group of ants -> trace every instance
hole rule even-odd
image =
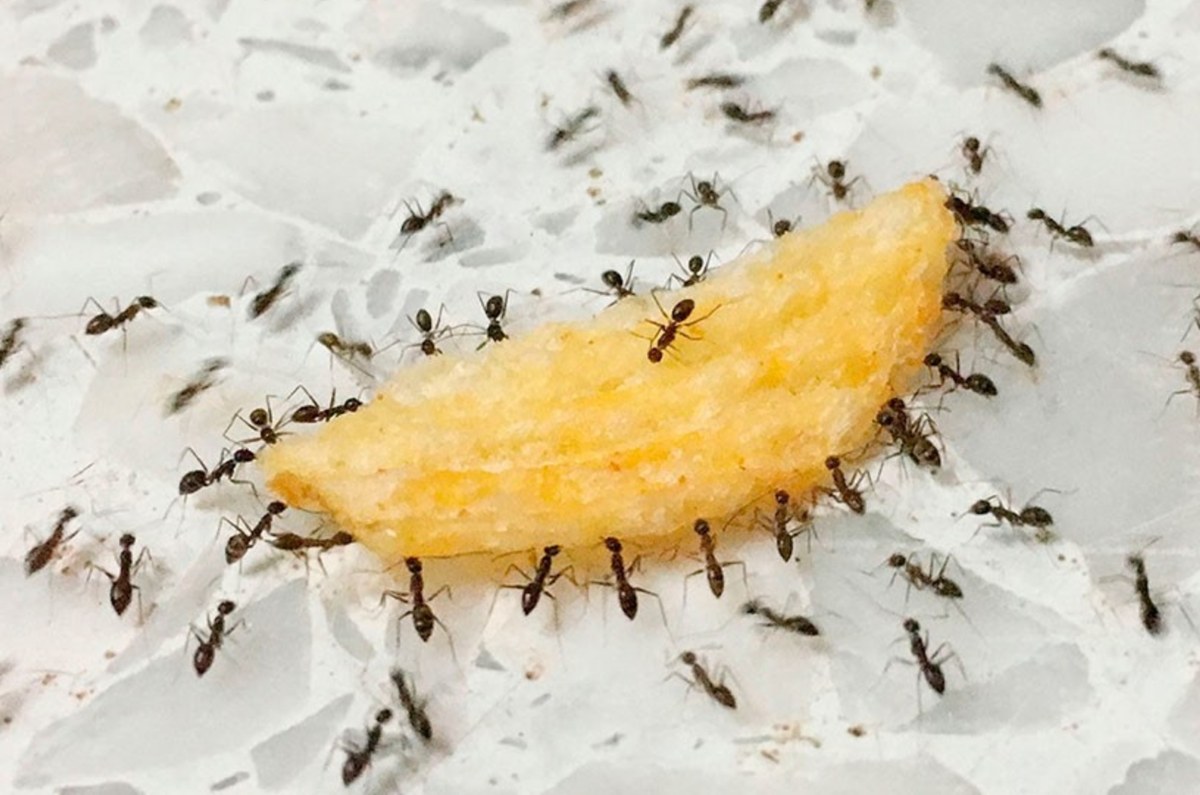
[[[978,203],[972,196],[951,190],[946,204],[961,228],[955,260],[971,279],[996,286],[991,298],[976,298],[974,289],[946,291],[942,309],[979,321],[1019,361],[1032,368],[1037,360],[1033,348],[1010,335],[1000,320],[1013,310],[1001,291],[1019,281],[1019,261],[990,244],[989,236],[1009,233],[1013,219]],[[237,482],[237,469],[257,458],[250,446],[278,443],[286,424],[315,424],[357,411],[364,404],[357,397],[322,405],[300,386],[285,401],[302,392],[308,401],[275,418],[270,406],[235,415],[224,435],[233,445],[211,469],[193,452],[201,467],[184,473],[177,489],[184,498],[223,481]],[[858,515],[866,511],[862,470],[847,474],[838,455],[824,461],[831,481],[804,504],[782,489],[774,492],[774,512],[756,512],[754,523],[771,533],[781,559],[791,561],[796,537],[813,531],[809,505],[824,495]],[[354,543],[353,535],[342,531],[319,537],[280,531],[273,524],[288,506],[275,499],[256,523],[221,518],[232,530],[223,550],[227,564],[239,563],[259,542],[301,557]],[[928,470],[942,466],[936,427],[929,413],[918,413],[895,396],[877,411],[874,422],[897,454]],[[507,296],[480,296],[485,325],[448,326],[422,307],[410,321],[420,338],[409,346],[426,356],[440,355],[443,341],[463,333],[482,335],[481,347],[506,341]],[[950,600],[962,599],[963,589],[945,573],[951,558],[932,555],[926,567],[914,554],[895,552],[884,563],[913,588]],[[380,600],[395,599],[409,606],[398,620],[409,618],[418,637],[427,643],[440,621],[430,604],[447,586],[426,595],[422,560],[407,556],[408,591],[386,590]],[[656,328],[646,358],[657,364],[717,308],[697,317],[693,299],[679,299],[668,312],[651,290],[662,319],[645,321]],[[956,656],[947,643],[931,650],[928,634],[914,618],[901,622],[909,647],[920,680],[940,696],[947,686],[943,666]],[[685,196],[693,203],[688,218],[705,208],[726,214],[717,177],[692,182],[677,200],[635,210],[632,225],[663,223],[683,212],[679,201]],[[525,583],[500,586],[521,591],[521,611],[530,615],[561,577],[574,582],[572,567],[554,568],[560,546],[546,545],[531,574],[511,565]],[[992,496],[972,503],[968,512],[1032,531],[1035,541],[1050,542],[1053,518],[1045,508],[1030,504],[1017,509]],[[133,578],[150,553],[145,547],[135,556],[135,537],[127,532],[120,537],[116,573],[89,563],[109,579],[112,609],[122,616],[138,590]],[[237,604],[222,599],[202,630],[192,627],[190,637],[197,643],[191,662],[198,677],[208,673],[225,640],[241,622],[228,623]],[[610,558],[610,577],[592,583],[614,588],[622,613],[632,621],[638,613],[638,594],[658,595],[631,582],[640,561],[626,562],[622,541],[612,536],[603,541]],[[935,351],[923,359],[936,381],[924,389],[967,391],[989,399],[997,394],[995,382],[983,373],[966,373]],[[347,786],[363,775],[381,744],[392,709],[379,709],[360,743],[346,745],[341,779]],[[714,531],[706,519],[693,522],[704,574],[714,598],[724,594],[725,568],[741,562],[718,560]],[[70,505],[62,510],[49,535],[25,554],[26,573],[31,576],[49,564],[58,549],[75,534],[66,530],[80,512]],[[402,669],[390,672],[399,703],[414,733],[428,743],[434,734],[425,708]],[[689,650],[678,657],[690,673],[689,684],[730,710],[737,707],[736,695]],[[821,634],[810,617],[786,614],[752,598],[740,610],[767,626],[809,637]],[[1163,630],[1163,618],[1152,597],[1144,559],[1136,553],[1128,557],[1145,631],[1156,636]],[[142,295],[114,314],[101,310],[87,321],[84,334],[94,336],[124,328],[142,312],[160,307],[154,298]],[[253,296],[247,311],[251,321],[269,312],[287,292],[302,268],[298,262],[282,267],[271,286]],[[400,232],[408,238],[437,223],[458,199],[444,191],[425,209],[410,206]],[[1043,225],[1055,239],[1087,249],[1095,242],[1083,224],[1070,225],[1035,207],[1025,217]],[[223,360],[208,360],[199,373],[168,401],[168,413],[179,412],[214,384]],[[372,344],[324,332],[315,341],[350,365],[379,353]],[[848,163],[836,159],[814,170],[814,180],[821,182],[835,201],[845,202],[856,179],[847,179]],[[710,261],[695,254],[668,280],[667,289],[692,287],[706,278]],[[620,301],[636,294],[631,264],[625,275],[610,269],[601,274],[602,292]],[[0,368],[17,352],[28,320],[18,317],[0,335]],[[982,171],[989,149],[971,135],[959,142],[966,169],[976,176]],[[1030,104],[1041,106],[1037,92],[994,64],[989,70]],[[1186,369],[1187,389],[1200,399],[1200,367],[1191,351],[1178,355]],[[1146,68],[1105,50],[1100,55],[1133,73],[1155,78]],[[1200,235],[1189,230],[1175,232],[1171,242],[1200,249]],[[696,83],[726,88],[738,84],[732,75],[713,75]],[[614,71],[606,78],[624,103],[633,97]],[[792,221],[770,219],[771,232],[778,238],[792,231]],[[228,435],[237,421],[250,429],[252,438],[234,439]],[[550,141],[551,149],[570,138],[574,132],[560,127]]]

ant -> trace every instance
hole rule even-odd
[[[402,669],[396,667],[390,673],[390,677],[397,689],[399,700],[406,713],[410,726],[424,741],[430,742],[433,736],[432,727],[423,703],[417,701]]]
[[[964,138],[961,144],[960,150],[964,157],[967,161],[969,170],[976,175],[980,174],[989,148],[983,147],[978,137],[972,135]]]
[[[287,422],[283,419],[276,425],[268,398],[268,403],[266,408],[257,407],[250,412],[248,420],[241,417],[240,412],[235,414],[234,418],[227,427],[224,435],[227,440],[229,428],[235,421],[240,420],[258,434],[255,439],[241,440],[229,440],[240,445],[256,441],[260,441],[266,445],[273,445],[279,441],[279,429]]]
[[[1010,228],[1009,222],[1003,215],[994,212],[985,206],[972,203],[969,198],[964,198],[955,194],[951,194],[945,203],[945,207],[951,210],[960,224],[964,226],[986,226],[1000,233],[1007,233]]]
[[[350,745],[346,746],[347,757],[343,765],[341,773],[343,784],[348,787],[358,779],[370,765],[372,756],[377,752],[382,739],[383,725],[391,720],[393,714],[390,709],[385,708],[378,711],[374,718],[374,723],[367,729],[365,741],[362,746]]]
[[[94,303],[100,312],[89,320],[85,328],[85,334],[94,336],[105,333],[113,329],[122,327],[131,321],[142,311],[159,307],[157,300],[149,296],[141,296],[136,298],[124,309],[119,311],[117,315],[110,315],[93,299],[88,299],[88,303]]]
[[[632,621],[636,616],[638,608],[637,592],[641,592],[659,599],[658,595],[653,592],[630,584],[628,577],[637,568],[641,558],[637,558],[627,567],[624,562],[622,544],[616,537],[605,537],[603,542],[605,547],[611,555],[610,566],[612,574],[612,582],[605,580],[591,581],[595,584],[613,587],[617,590],[618,600],[623,613]]]
[[[1040,221],[1044,224],[1054,237],[1061,237],[1082,247],[1092,248],[1094,243],[1091,233],[1081,224],[1068,227],[1047,215],[1044,210],[1035,207],[1028,211],[1027,216],[1030,220]]]
[[[788,524],[794,518],[803,528],[808,526],[811,521],[808,511],[803,508],[797,509],[792,505],[790,493],[781,489],[775,491],[774,496],[776,507],[772,518],[761,517],[759,521],[774,536],[778,553],[785,563],[792,559],[794,551],[794,538],[806,530],[802,529],[793,532],[788,530]]]
[[[98,566],[90,566],[98,569],[110,579],[110,602],[117,615],[121,616],[131,603],[134,591],[140,591],[139,587],[132,583],[132,576],[139,568],[144,558],[150,557],[148,548],[144,547],[135,560],[132,550],[137,538],[132,534],[125,533],[119,539],[120,551],[118,557],[119,570],[116,575]]]
[[[635,260],[631,260],[623,277],[619,271],[610,269],[605,271],[601,274],[601,279],[607,290],[594,290],[587,287],[588,291],[603,295],[613,295],[617,301],[636,295],[633,288],[634,282],[632,275]]]
[[[986,249],[976,241],[964,238],[957,241],[957,246],[966,254],[971,266],[984,277],[1005,285],[1015,284],[1018,280],[1017,272],[1008,262],[1019,259],[1014,255],[1005,258],[1001,255]]]
[[[336,398],[332,397],[328,408],[321,408],[311,394],[304,390],[311,403],[299,407],[292,412],[290,420],[297,423],[308,424],[320,422],[328,422],[337,417],[349,413],[354,413],[364,405],[359,398],[349,398],[340,404],[335,404]]]
[[[715,307],[704,316],[688,321],[696,307],[692,299],[683,299],[676,303],[668,315],[659,300],[656,293],[651,293],[659,310],[669,322],[665,324],[648,318],[644,321],[657,327],[659,331],[652,339],[652,344],[646,355],[651,363],[661,362],[664,354],[672,345],[678,337],[693,340],[699,340],[682,329],[697,324],[711,316],[719,307]]]
[[[674,674],[683,679],[692,687],[697,687],[701,689],[711,698],[718,703],[730,709],[736,709],[736,700],[730,689],[722,683],[714,681],[708,672],[699,661],[695,653],[691,651],[685,651],[680,655],[679,660],[691,669],[693,679],[689,680],[680,674]]]
[[[193,665],[198,677],[203,676],[210,668],[214,660],[216,651],[222,646],[226,637],[243,622],[239,622],[229,627],[225,626],[226,618],[236,609],[234,601],[224,600],[217,605],[217,615],[213,618],[206,621],[209,634],[207,638],[202,635],[193,627],[191,633],[200,643],[193,656]]]
[[[401,224],[400,234],[410,237],[425,228],[439,218],[449,206],[459,200],[447,191],[443,191],[434,199],[428,211],[423,213],[418,200],[415,211],[406,201],[405,206],[409,214]]]
[[[758,19],[760,23],[764,24],[770,21],[774,16],[778,10],[783,4],[785,0],[765,0],[760,7],[758,14]]]
[[[595,0],[564,0],[553,7],[550,12],[550,18],[562,20],[574,15],[581,11]]]
[[[1048,529],[1053,523],[1053,516],[1046,509],[1032,505],[1027,505],[1018,512],[1002,504],[998,497],[977,500],[970,508],[970,513],[977,515],[991,515],[997,519],[996,526],[1005,521],[1016,527],[1030,526],[1036,528],[1036,538],[1043,543],[1049,541],[1052,537],[1052,532]]]
[[[841,467],[840,457],[830,456],[825,459],[825,466],[830,473],[835,489],[825,491],[856,513],[862,515],[865,511],[865,500],[857,486],[867,474],[859,471],[851,479],[847,479]]]
[[[694,5],[685,5],[681,10],[673,27],[663,35],[660,40],[660,49],[665,50],[671,46],[680,38],[684,31],[686,23],[695,11]]]
[[[506,340],[508,336],[502,326],[502,322],[506,315],[507,307],[507,296],[503,298],[494,294],[484,302],[481,295],[479,298],[481,305],[488,320],[488,324],[485,330],[486,339],[477,346],[477,350],[482,349],[489,341],[496,343]]]
[[[930,441],[930,437],[936,433],[936,427],[928,414],[924,414],[914,422],[909,415],[904,401],[897,396],[888,401],[876,416],[875,422],[890,432],[901,454],[907,454],[917,465],[925,465],[935,469],[941,466],[941,456],[935,445]]]
[[[1200,250],[1200,235],[1190,230],[1182,230],[1173,234],[1172,239],[1172,244],[1190,244]],[[0,357],[0,366],[3,362],[3,357]]]
[[[1128,59],[1109,48],[1103,48],[1097,52],[1097,57],[1104,60],[1108,60],[1122,70],[1128,73],[1157,80],[1161,78],[1161,73],[1155,65],[1149,62],[1136,62]]]
[[[859,181],[861,177],[856,177],[849,182],[845,182],[846,170],[846,162],[841,160],[830,160],[823,169],[817,168],[813,170],[813,178],[826,186],[836,201],[844,201],[847,197],[852,186]]]
[[[1144,559],[1139,553],[1127,557],[1127,564],[1133,571],[1135,575],[1135,587],[1140,603],[1140,614],[1142,623],[1147,632],[1152,635],[1157,635],[1161,633],[1163,627],[1159,609],[1151,597]]]
[[[689,79],[686,84],[687,90],[694,90],[700,88],[731,89],[739,87],[744,84],[745,78],[741,76],[727,73],[715,73]]]
[[[72,520],[78,516],[78,509],[72,506],[68,506],[62,509],[51,533],[45,540],[37,544],[26,553],[25,560],[26,575],[30,576],[45,567],[51,560],[55,552],[62,543],[75,535],[78,531],[64,538],[66,525]]]
[[[228,365],[228,360],[220,357],[215,357],[206,360],[202,367],[189,383],[175,393],[168,404],[168,415],[173,415],[185,409],[201,394],[216,385],[216,375]]]
[[[951,659],[957,659],[957,655],[952,651],[943,656],[942,651],[948,648],[948,644],[943,643],[930,655],[928,651],[928,633],[922,638],[920,625],[915,619],[906,618],[902,625],[908,637],[911,655],[915,658],[921,674],[931,689],[940,696],[944,694],[946,681],[942,665]]]
[[[22,318],[15,318],[9,324],[0,340],[0,369],[7,362],[20,346],[19,336],[24,329],[27,323],[26,319]]]
[[[730,120],[738,123],[759,125],[772,120],[776,117],[776,111],[768,109],[752,112],[735,102],[725,102],[720,105],[721,112]]]
[[[669,278],[669,287],[671,280],[678,281],[681,288],[691,287],[703,281],[707,274],[712,256],[712,252],[706,260],[697,255],[690,256],[685,266],[676,257],[676,261],[684,275],[684,279],[673,273]]]
[[[635,99],[617,72],[611,69],[606,72],[605,77],[606,81],[613,92],[624,106],[628,107],[631,102]]]
[[[963,592],[958,584],[943,574],[951,558],[947,555],[938,571],[934,574],[937,556],[931,555],[929,570],[925,571],[918,563],[914,563],[915,554],[907,557],[898,551],[887,558],[886,565],[896,570],[892,578],[902,574],[908,582],[906,594],[914,587],[919,590],[930,589],[937,595],[948,599],[959,599],[963,597]]]
[[[636,211],[634,215],[634,221],[635,225],[644,222],[659,224],[664,222],[678,214],[681,210],[681,206],[677,202],[671,201],[667,201],[660,205],[659,209],[655,210],[649,208],[640,211]]]
[[[740,561],[733,561],[719,562],[716,557],[715,552],[716,543],[707,520],[701,518],[694,521],[693,530],[699,537],[700,551],[704,561],[704,567],[688,575],[689,578],[701,573],[705,573],[710,590],[716,598],[720,598],[723,593],[725,582],[723,568],[729,566],[740,566],[745,574],[745,565]]]
[[[721,229],[725,229],[728,213],[720,204],[720,198],[727,193],[732,195],[732,191],[727,187],[723,190],[718,190],[716,186],[719,180],[719,175],[715,173],[713,179],[696,181],[693,175],[689,174],[692,188],[692,193],[685,189],[681,191],[681,196],[686,196],[695,203],[688,216],[689,231],[691,229],[694,213],[703,207],[709,207],[721,212],[723,216]]]
[[[1034,366],[1036,362],[1035,351],[1026,343],[1017,341],[999,324],[996,314],[1006,314],[1009,306],[1001,301],[993,300],[982,306],[956,292],[949,292],[944,295],[942,303],[944,309],[951,311],[968,312],[973,314],[988,326],[996,337],[1019,360],[1028,366]]]
[[[1040,94],[1031,86],[1021,83],[1009,72],[1001,66],[995,63],[987,65],[987,73],[996,76],[1001,80],[1005,87],[1019,95],[1025,101],[1035,108],[1041,108],[1042,102]]]
[[[284,266],[279,273],[274,284],[266,290],[255,295],[252,301],[249,312],[249,318],[253,320],[259,317],[266,312],[275,304],[285,291],[302,266],[301,262],[293,262]]]
[[[1181,394],[1194,393],[1200,398],[1200,365],[1197,365],[1195,354],[1190,351],[1183,351],[1178,355],[1178,359],[1186,368],[1186,377],[1190,388],[1174,391],[1168,398],[1168,403],[1176,396]]]
[[[441,350],[437,346],[438,340],[450,333],[451,329],[442,326],[442,316],[445,308],[443,304],[435,321],[426,309],[422,308],[417,311],[415,320],[409,316],[408,320],[421,335],[421,342],[416,344],[425,356],[432,356],[441,354]]]
[[[819,636],[820,632],[817,626],[809,619],[800,615],[786,615],[776,611],[765,605],[759,600],[752,600],[742,605],[741,610],[742,614],[760,617],[766,620],[759,625],[766,627],[783,629],[799,634],[812,637]]]
[[[334,355],[347,359],[353,358],[357,356],[369,360],[373,356],[375,351],[370,343],[363,341],[345,340],[333,332],[322,332],[316,337],[316,341],[328,350]]]
[[[998,394],[995,384],[986,374],[974,373],[965,376],[961,374],[956,356],[956,361],[953,367],[946,363],[941,355],[937,353],[929,353],[924,358],[924,364],[934,370],[938,375],[940,379],[934,388],[941,388],[949,381],[956,387],[960,387],[968,391],[987,397],[991,397]]]
[[[588,106],[566,121],[563,126],[555,128],[547,142],[547,150],[552,151],[574,139],[581,131],[586,122],[600,113],[600,109],[595,106]]]
[[[522,591],[521,600],[524,615],[530,615],[539,603],[542,595],[554,600],[554,595],[547,590],[561,577],[567,575],[569,579],[574,567],[569,566],[552,574],[553,559],[561,553],[561,547],[557,545],[545,546],[532,576],[528,574],[515,564],[511,564],[504,574],[514,570],[527,580],[526,585],[501,585],[501,589],[518,589]]]
[[[441,626],[449,634],[444,624],[435,615],[428,603],[444,592],[450,592],[449,586],[444,585],[427,598],[424,594],[423,564],[418,557],[405,557],[404,562],[410,574],[410,585],[407,593],[391,590],[384,591],[382,598],[393,598],[405,604],[412,603],[412,608],[400,615],[399,622],[411,614],[416,632],[423,642],[429,642],[435,623]]]
[[[317,549],[323,552],[339,546],[345,546],[355,543],[355,539],[350,533],[343,531],[337,531],[331,536],[325,538],[309,537],[302,536],[291,532],[273,533],[265,540],[277,549],[289,552],[298,552],[309,549]]]
[[[243,447],[234,450],[230,457],[226,459],[224,450],[217,466],[211,471],[207,470],[203,462],[194,451],[189,450],[201,465],[200,469],[189,471],[181,479],[179,485],[179,494],[185,496],[195,493],[201,489],[216,483],[223,478],[227,478],[233,481],[233,475],[237,465],[254,461],[256,457],[255,453]]]
[[[276,500],[269,503],[266,511],[254,526],[247,531],[242,529],[237,523],[222,516],[221,523],[231,525],[237,533],[229,537],[226,544],[224,553],[227,564],[232,564],[242,559],[249,550],[254,547],[264,534],[270,531],[274,520],[277,516],[287,509],[286,503]]]

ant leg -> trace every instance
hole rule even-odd
[[[692,691],[698,687],[695,682],[682,674],[676,671],[664,678],[664,681],[668,681],[677,678],[685,682],[688,686],[688,688],[685,692],[685,699],[689,696]]]
[[[653,597],[657,601],[664,627],[670,635],[670,628],[667,619],[664,606],[660,597],[657,593],[648,590],[641,587],[634,586],[633,590]]]
[[[746,567],[743,561],[737,560],[729,561],[721,562],[720,565],[722,568],[735,566],[740,567],[742,573],[744,589],[748,592],[748,580],[746,571]]]
[[[461,667],[459,663],[452,635],[446,625],[435,614],[434,619],[438,626],[442,628],[447,637],[448,644],[451,652],[452,658],[457,666]]]
[[[425,600],[427,603],[432,601],[443,592],[447,593],[448,597],[453,600],[451,588],[449,585],[443,585],[435,591]]]
[[[508,574],[515,570],[518,573],[528,582],[532,580],[532,578],[516,564],[510,564],[503,574],[503,578],[507,578]],[[512,587],[522,588],[525,586],[513,586]]]
[[[404,604],[408,604],[409,596],[407,593],[394,590],[385,590],[382,594],[379,601],[379,607],[382,608],[388,598],[394,599]]]

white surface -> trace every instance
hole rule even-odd
[[[0,10],[0,317],[36,316],[3,377],[0,602],[6,606],[0,653],[0,767],[8,790],[86,792],[338,792],[342,730],[360,731],[389,693],[386,670],[397,660],[414,673],[439,739],[429,750],[397,739],[357,787],[412,792],[804,791],[818,793],[1162,793],[1200,790],[1200,641],[1181,609],[1197,614],[1200,429],[1191,395],[1163,404],[1185,382],[1176,357],[1199,283],[1200,252],[1166,244],[1170,233],[1200,219],[1200,2],[880,2],[871,16],[850,0],[788,0],[771,26],[758,25],[754,3],[703,3],[677,48],[660,53],[656,39],[674,22],[674,4],[597,2],[574,23],[547,21],[547,6],[492,0],[389,3],[222,1],[181,5],[23,0]],[[521,616],[517,594],[505,591],[488,613],[503,560],[435,605],[451,631],[421,645],[377,595],[396,582],[360,549],[325,555],[326,574],[260,547],[238,568],[223,565],[217,518],[263,511],[248,490],[226,485],[180,503],[175,496],[185,446],[215,461],[229,417],[304,383],[319,398],[369,387],[369,377],[331,362],[312,337],[327,329],[384,343],[414,339],[404,315],[445,302],[450,323],[480,322],[476,291],[513,289],[510,330],[597,311],[605,300],[573,289],[636,257],[639,284],[659,282],[692,252],[727,261],[766,232],[767,211],[815,225],[835,209],[809,178],[815,164],[846,157],[858,201],[930,172],[971,188],[1018,219],[1009,241],[1026,263],[1008,326],[1038,349],[1039,367],[1031,373],[967,323],[944,345],[998,382],[998,398],[952,395],[937,418],[948,450],[939,476],[889,463],[863,518],[828,509],[818,521],[821,542],[784,566],[765,536],[721,540],[726,556],[746,562],[749,594],[816,616],[822,639],[764,634],[736,612],[745,590],[736,572],[719,604],[688,574],[694,563],[649,561],[642,584],[663,596],[669,632],[649,599],[632,625],[603,588],[585,598],[558,587],[559,607]],[[878,564],[895,549],[953,552],[965,597],[961,613],[893,584]],[[1019,504],[1042,488],[1061,540],[1042,547],[960,515],[978,497],[1010,493]],[[117,536],[131,531],[159,562],[139,575],[145,622],[113,616],[102,576],[85,580],[84,562],[110,566]],[[952,664],[942,700],[887,660],[904,652],[899,615],[913,615],[958,652],[968,679]],[[627,222],[637,203],[673,199],[689,177],[718,173],[733,190],[726,226],[710,211],[635,230]],[[685,78],[729,70],[753,77],[727,98],[778,109],[779,122],[760,131],[731,130],[717,109],[721,94],[683,91]],[[684,647],[730,669],[740,709],[730,714],[665,677]],[[200,681],[183,650],[187,632],[227,596],[246,620]],[[82,507],[81,533],[54,567],[26,580],[22,555],[68,501]],[[165,304],[118,334],[85,339],[79,305],[149,293]],[[1143,632],[1122,558],[1156,539],[1144,552],[1169,632],[1157,640]],[[443,188],[465,199],[447,212],[453,246],[431,229],[398,247],[404,200],[427,202]],[[1096,251],[1083,257],[1022,218],[1033,203],[1075,222],[1095,214]],[[232,358],[220,384],[178,417],[163,418],[163,403],[211,355]],[[246,321],[249,297],[292,259],[306,263],[292,292],[264,319]],[[1157,63],[1167,76],[1161,91],[1125,79],[1091,53],[1105,44]],[[982,74],[993,58],[1028,76],[1046,102],[1035,112]],[[542,147],[553,126],[592,102],[603,115],[577,142],[554,154]],[[992,146],[981,180],[965,179],[956,141],[970,131]],[[605,69],[616,67],[640,101],[624,109],[602,83]],[[463,571],[432,560],[426,573],[433,588]],[[291,511],[279,524],[300,533],[318,523]],[[400,344],[374,362],[380,376],[401,360]],[[208,305],[211,294],[232,295],[232,310]]]

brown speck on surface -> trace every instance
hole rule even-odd
[[[178,110],[182,105],[182,100],[178,98],[173,97],[164,104],[164,111],[171,112]]]
[[[805,137],[804,131],[796,131],[791,138],[794,143],[798,143],[802,141]]]
[[[597,179],[603,176],[603,172],[600,168],[596,167],[592,167],[588,173],[589,177],[593,179]]]
[[[772,762],[777,763],[779,762],[779,754],[777,750],[773,749],[764,749],[760,750],[761,757],[762,756]]]
[[[106,650],[104,654],[105,659],[112,659],[116,657],[116,652],[112,650]]]
[[[527,667],[525,671],[526,680],[533,681],[540,679],[544,672],[544,666],[539,662],[535,662]]]
[[[43,676],[41,682],[43,686],[47,686],[53,683],[57,678],[57,673],[48,673]]]
[[[863,737],[866,733],[866,728],[859,724],[851,726],[847,729],[849,734],[855,737]]]
[[[210,306],[229,308],[231,304],[230,296],[219,294],[211,295],[207,298],[207,304]]]
[[[871,68],[869,75],[874,79],[878,79],[882,74],[882,70],[880,66],[876,65]]]

